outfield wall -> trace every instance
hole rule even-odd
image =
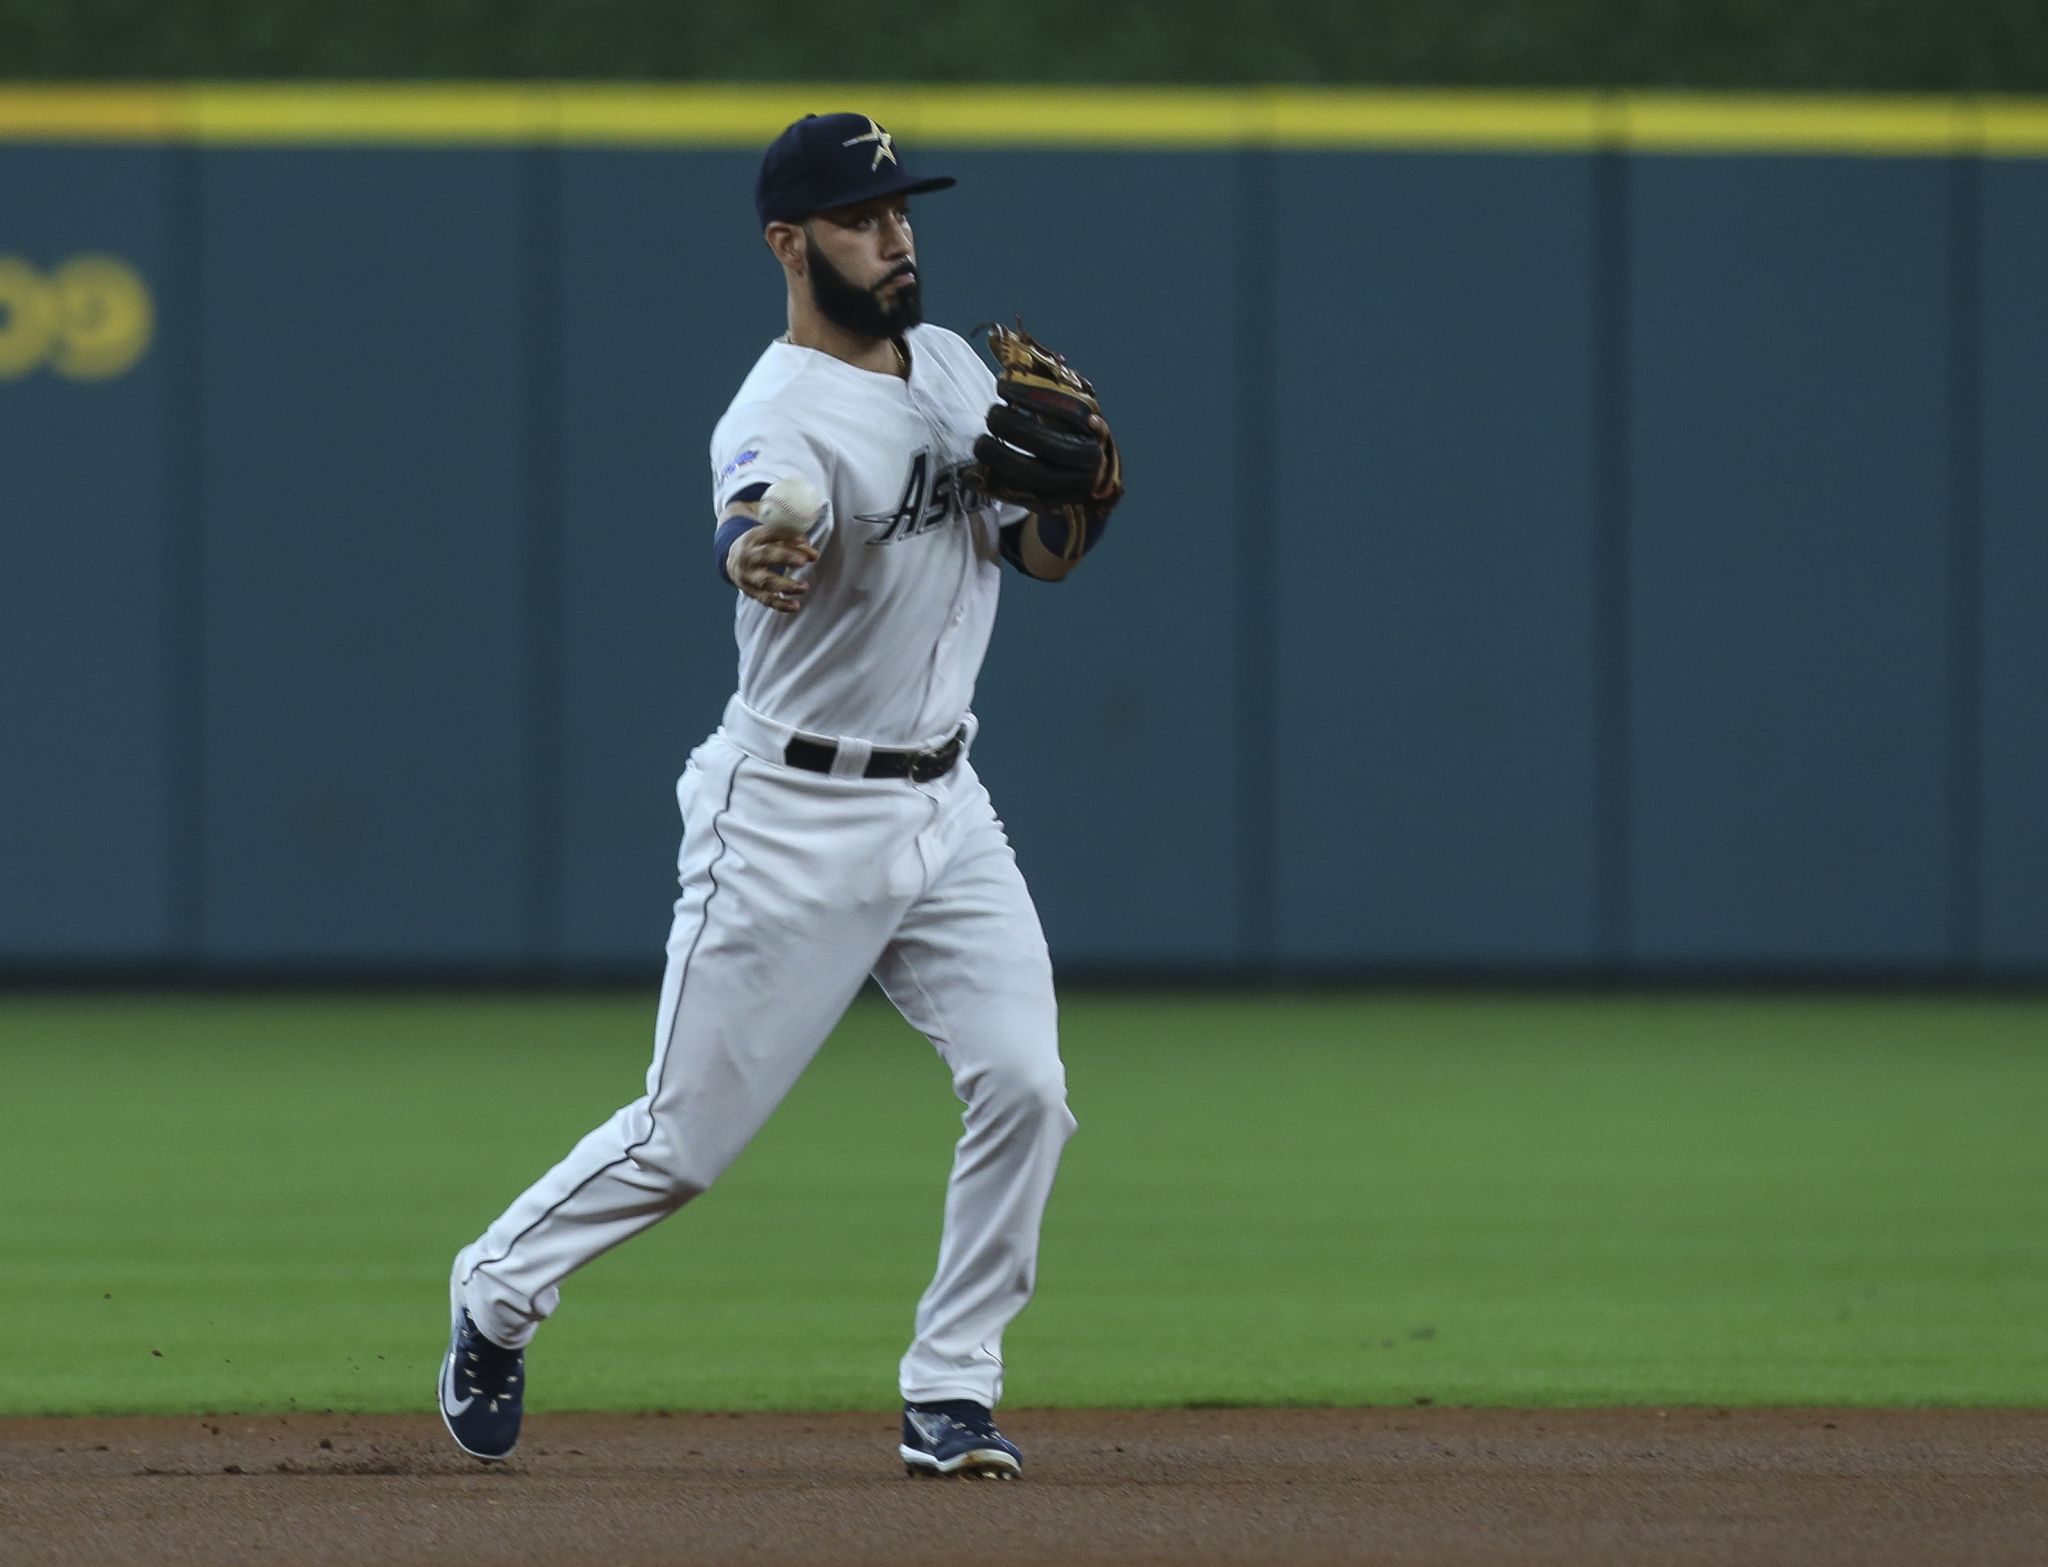
[[[1060,589],[1012,581],[981,694],[978,750],[1067,971],[2048,976],[2048,106],[2002,103],[1256,93],[1074,94],[1036,117],[996,97],[901,90],[860,95],[962,186],[917,208],[930,318],[957,328],[1016,311],[1097,378],[1134,483],[1102,555]],[[835,91],[24,92],[0,95],[0,969],[609,974],[657,966],[673,888],[674,776],[731,689],[730,599],[708,564],[708,427],[780,318],[780,283],[749,215],[755,149],[794,112],[857,99]]]

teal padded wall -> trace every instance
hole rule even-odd
[[[160,327],[142,355],[123,375],[79,380],[60,372],[51,350],[31,355],[45,311],[24,297],[0,304],[0,503],[0,955],[14,964],[151,963],[168,955],[192,871],[181,836],[191,807],[188,692],[171,660],[185,632],[185,609],[167,589],[187,587],[185,526],[176,505],[180,397],[178,318],[180,267],[173,156],[157,150],[0,148],[0,265],[47,281],[80,256],[113,255],[135,271],[154,300]]]
[[[753,157],[575,150],[560,156],[547,267],[561,303],[557,323],[559,458],[558,616],[549,627],[559,668],[558,705],[546,709],[560,799],[554,862],[540,867],[556,890],[557,956],[563,966],[658,964],[668,929],[680,828],[674,786],[690,750],[715,724],[735,679],[732,598],[711,573],[710,428],[781,318],[779,273],[751,225],[722,219],[749,210]]]
[[[1935,968],[1950,959],[1949,879],[1954,860],[1948,781],[1951,298],[1950,170],[1933,161],[1768,159],[1645,160],[1632,171],[1629,339],[1632,378],[1629,486],[1633,958],[1655,964],[1799,969],[1811,965]]]
[[[208,962],[236,966],[516,964],[531,954],[524,864],[535,851],[528,806],[529,440],[523,409],[530,313],[524,291],[523,153],[222,151],[203,160],[201,345],[204,802],[201,948]]]
[[[978,701],[989,777],[1067,973],[2048,976],[2048,517],[2048,323],[2035,277],[2048,232],[2048,164],[1874,158],[928,150],[964,183],[917,206],[931,319],[954,328],[1017,312],[1097,377],[1127,452],[1133,489],[1098,559],[1057,589],[1012,579]],[[0,960],[7,973],[650,975],[675,888],[673,778],[731,689],[731,598],[710,570],[708,427],[782,317],[781,282],[750,221],[751,153],[538,148],[104,151],[13,146],[0,153],[0,258],[118,254],[150,283],[158,336],[126,374],[80,383],[43,369],[0,381]]]
[[[2048,970],[2048,290],[2043,287],[2043,258],[2048,255],[2048,164],[2016,162],[1985,167],[1981,187],[1982,279],[1977,401],[1981,414],[1981,549],[1972,578],[1982,589],[1981,668],[1975,683],[1981,715],[1973,739],[1969,781],[1981,790],[1981,951],[1984,968],[1994,973],[2039,975]]]
[[[1288,962],[1428,968],[1591,966],[1600,962],[1595,639],[1597,437],[1594,164],[1586,158],[1331,155],[1279,159],[1271,240],[1273,433],[1260,465],[1266,508],[1246,521],[1269,532],[1274,553],[1264,612],[1274,645],[1271,951]]]

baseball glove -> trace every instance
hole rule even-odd
[[[974,483],[987,496],[1021,505],[1043,516],[1064,516],[1077,551],[1084,534],[1096,532],[1123,494],[1122,465],[1112,436],[1089,423],[1101,413],[1092,384],[1025,332],[1020,320],[1015,330],[999,325],[984,326],[989,349],[1001,372],[996,387],[1001,400],[989,409],[988,433],[976,439]]]

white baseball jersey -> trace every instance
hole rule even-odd
[[[963,338],[924,324],[908,331],[909,378],[859,369],[825,353],[777,340],[764,351],[715,429],[711,444],[714,526],[734,497],[756,485],[796,476],[814,485],[827,504],[809,539],[821,552],[802,611],[785,616],[741,594],[736,607],[740,702],[771,720],[815,735],[849,737],[890,748],[919,748],[944,742],[965,718],[993,627],[1001,573],[997,529],[1025,512],[988,501],[961,481],[996,394],[994,375]]]

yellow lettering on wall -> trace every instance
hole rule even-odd
[[[103,380],[124,374],[146,353],[155,333],[155,309],[147,283],[129,263],[115,256],[90,254],[69,258],[47,275],[19,256],[0,256],[0,380],[18,379],[44,367],[73,380]]]
[[[0,255],[0,379],[16,379],[33,371],[44,362],[55,340],[57,329],[57,309],[51,290],[39,272],[20,258]]]

